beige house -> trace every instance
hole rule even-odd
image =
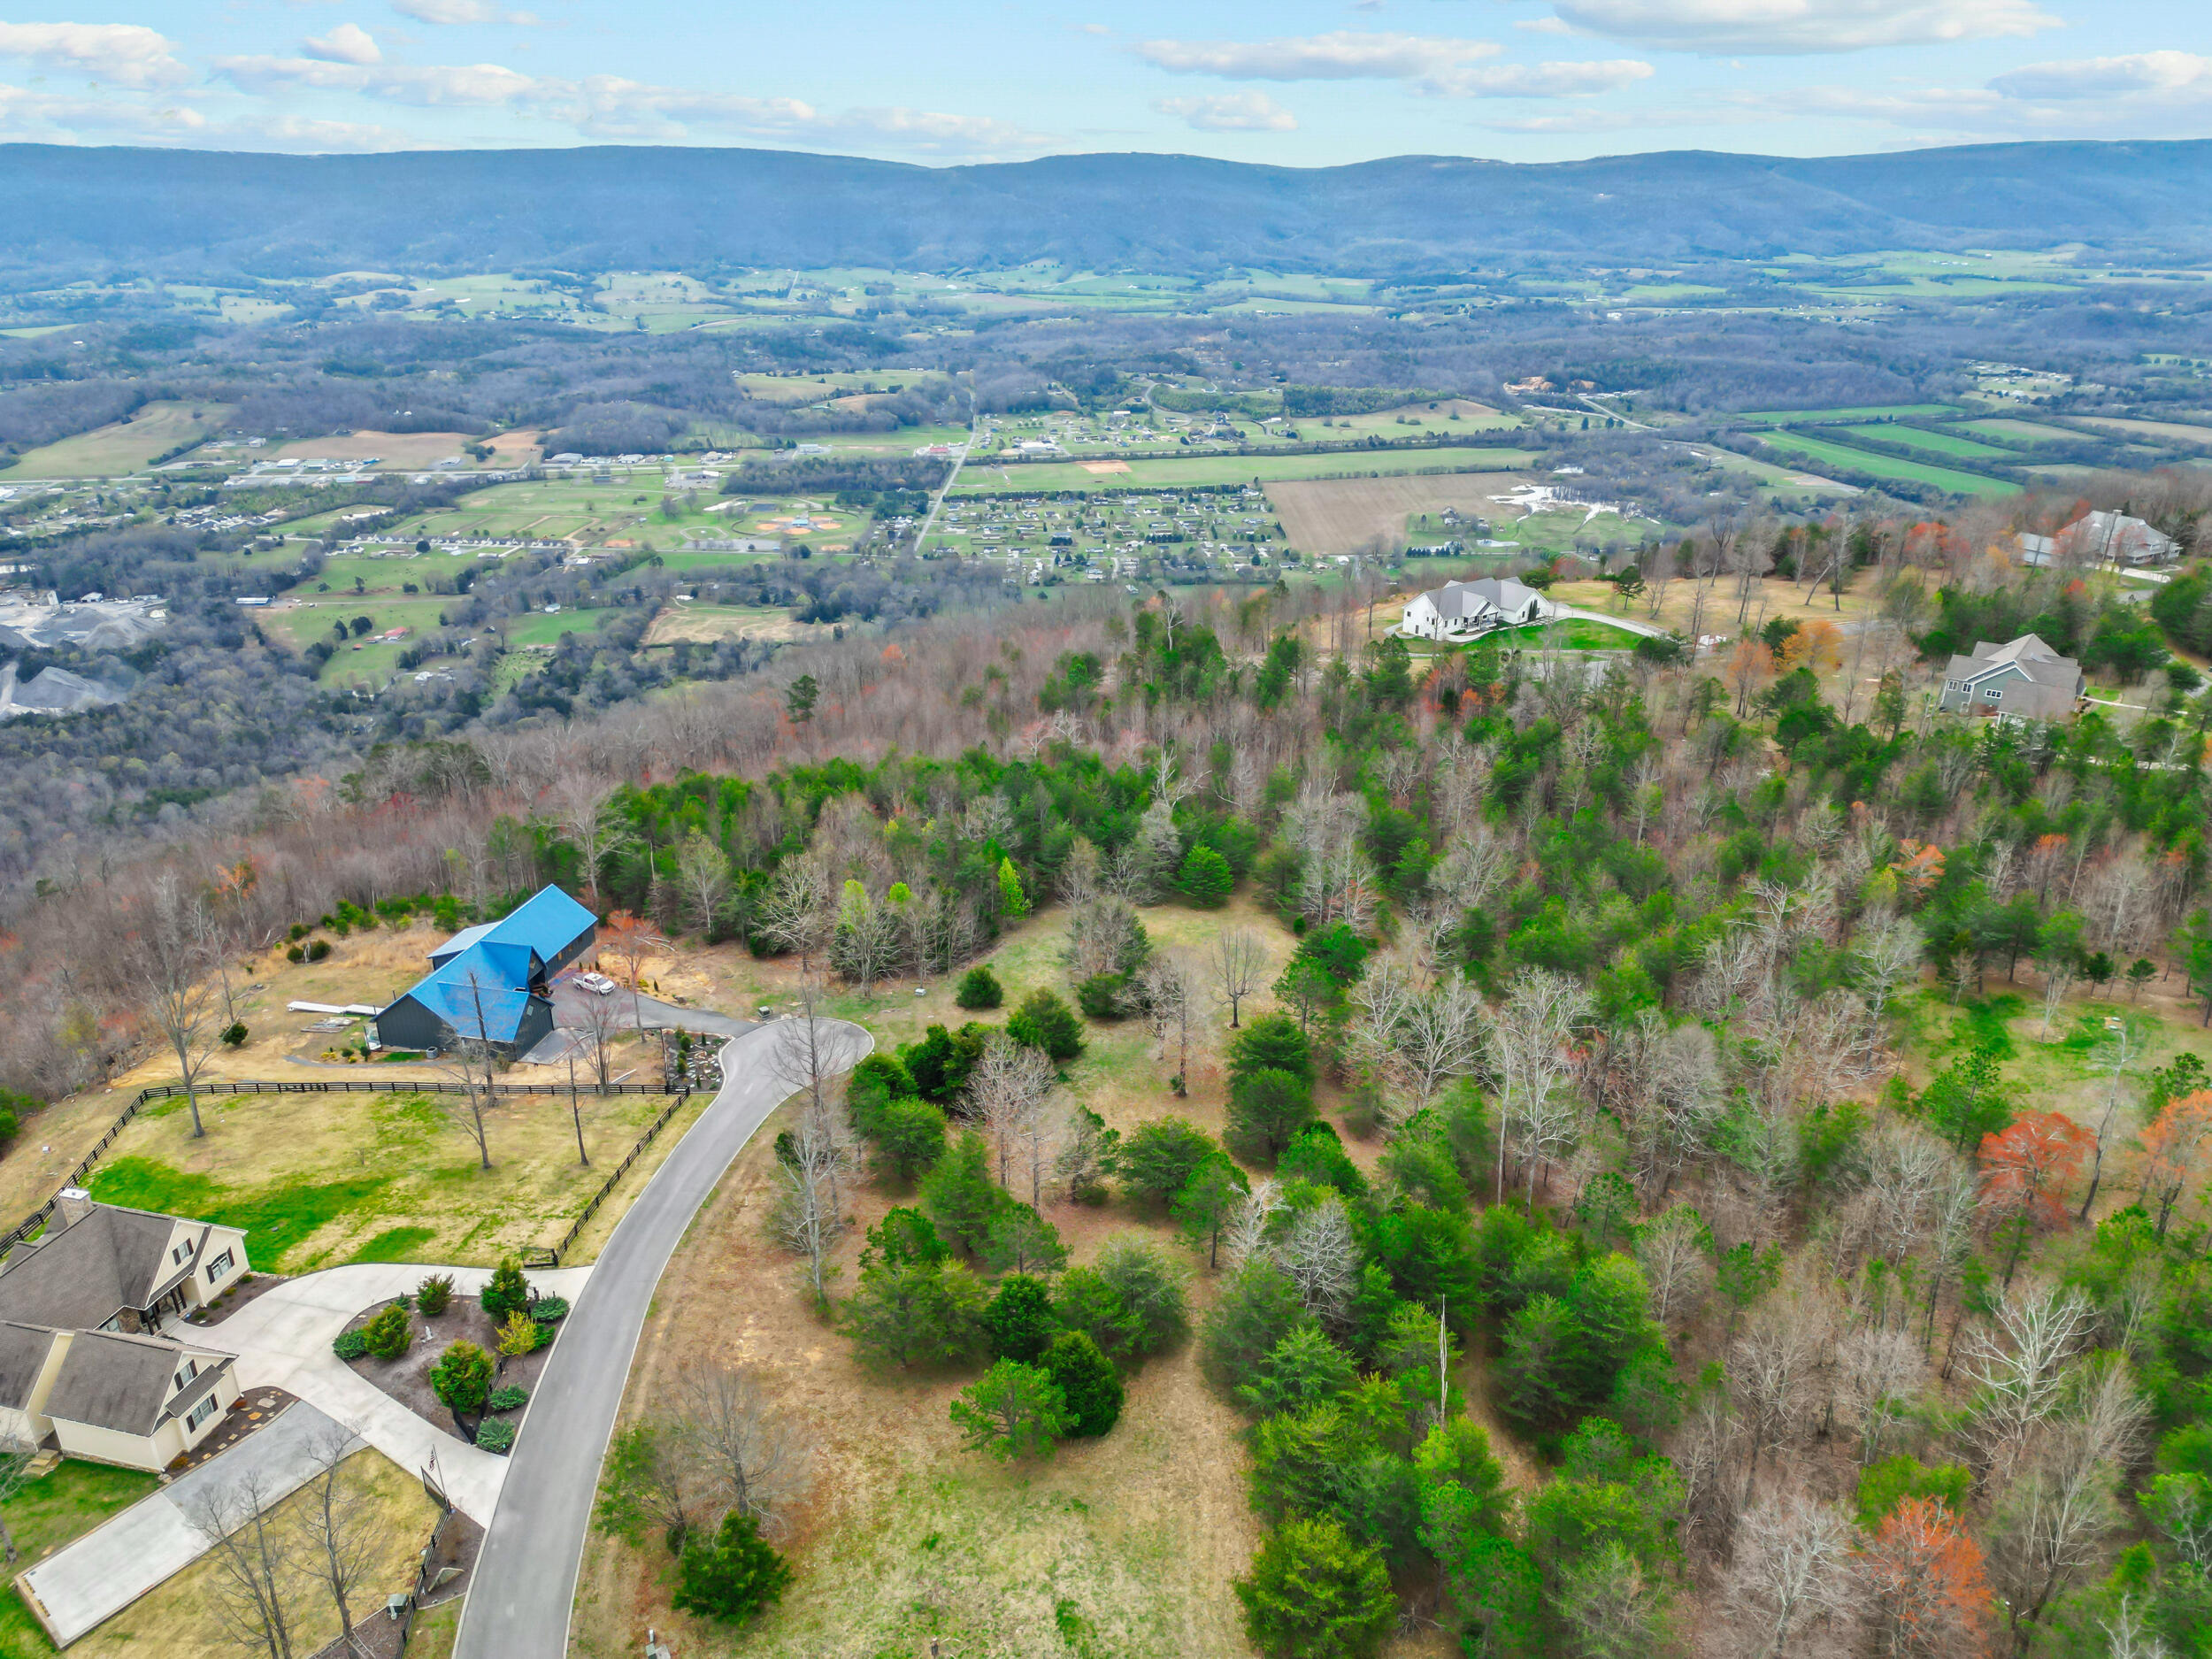
[[[243,1233],[237,1229],[93,1202],[86,1193],[66,1188],[57,1206],[53,1228],[41,1239],[19,1245],[0,1268],[0,1437],[35,1445],[51,1440],[65,1455],[148,1470],[160,1470],[196,1446],[239,1395],[232,1357],[184,1339],[184,1315],[218,1296],[248,1270]]]

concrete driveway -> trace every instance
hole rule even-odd
[[[480,1524],[489,1524],[510,1460],[481,1450],[436,1427],[355,1372],[332,1352],[331,1341],[362,1310],[415,1287],[430,1272],[451,1274],[458,1294],[476,1294],[490,1277],[490,1269],[398,1264],[345,1265],[279,1284],[212,1327],[188,1327],[191,1340],[235,1356],[242,1390],[277,1386],[317,1407],[412,1474],[434,1464],[456,1506]],[[579,1267],[530,1273],[533,1285],[574,1302],[592,1269]],[[554,1352],[568,1339],[565,1327]]]
[[[311,1405],[296,1402],[236,1446],[196,1468],[21,1574],[17,1581],[57,1644],[65,1647],[196,1561],[212,1546],[196,1525],[202,1504],[211,1495],[242,1486],[250,1477],[257,1480],[262,1505],[270,1507],[303,1485],[318,1470],[319,1443],[337,1425]],[[363,1442],[351,1437],[348,1446],[357,1451]]]
[[[729,1041],[721,1055],[724,1086],[622,1217],[595,1263],[530,1402],[463,1612],[454,1659],[556,1659],[567,1652],[570,1619],[585,1539],[604,1452],[619,1410],[633,1357],[653,1294],[672,1253],[739,1151],[790,1092],[767,1064],[783,1021]],[[860,1027],[826,1019],[826,1036],[841,1070],[859,1062],[874,1044]]]

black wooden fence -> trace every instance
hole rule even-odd
[[[687,1079],[680,1093],[657,1118],[585,1207],[558,1245],[551,1248],[534,1247],[525,1252],[526,1264],[541,1269],[558,1267],[562,1258],[629,1170],[685,1103],[690,1092]]]

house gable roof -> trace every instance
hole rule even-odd
[[[534,952],[541,963],[549,963],[597,926],[594,913],[556,886],[548,886],[500,920],[464,930],[432,953],[432,962],[441,964],[481,942],[519,947]]]
[[[166,1253],[177,1223],[174,1217],[109,1205],[94,1205],[84,1216],[27,1248],[19,1247],[0,1268],[0,1319],[64,1328],[89,1329],[104,1325],[123,1309],[146,1309],[179,1273]]]
[[[215,1386],[217,1379],[232,1363],[229,1357],[187,1349],[160,1338],[96,1331],[75,1333],[44,1407],[47,1417],[135,1435],[150,1434],[168,1414],[187,1409]],[[176,1370],[187,1356],[202,1361],[202,1371],[171,1404]]]
[[[58,1335],[55,1330],[7,1320],[0,1323],[0,1406],[19,1409],[27,1409]]]

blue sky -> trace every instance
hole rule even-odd
[[[835,0],[716,6],[653,0],[188,0],[42,12],[23,0],[0,25],[0,140],[304,151],[633,143],[769,146],[938,164],[1103,150],[1174,151],[1310,167],[1413,152],[1536,161],[1681,147],[1811,155],[2021,138],[2177,138],[2212,135],[2212,4],[2206,0],[1130,0],[1094,7]]]

